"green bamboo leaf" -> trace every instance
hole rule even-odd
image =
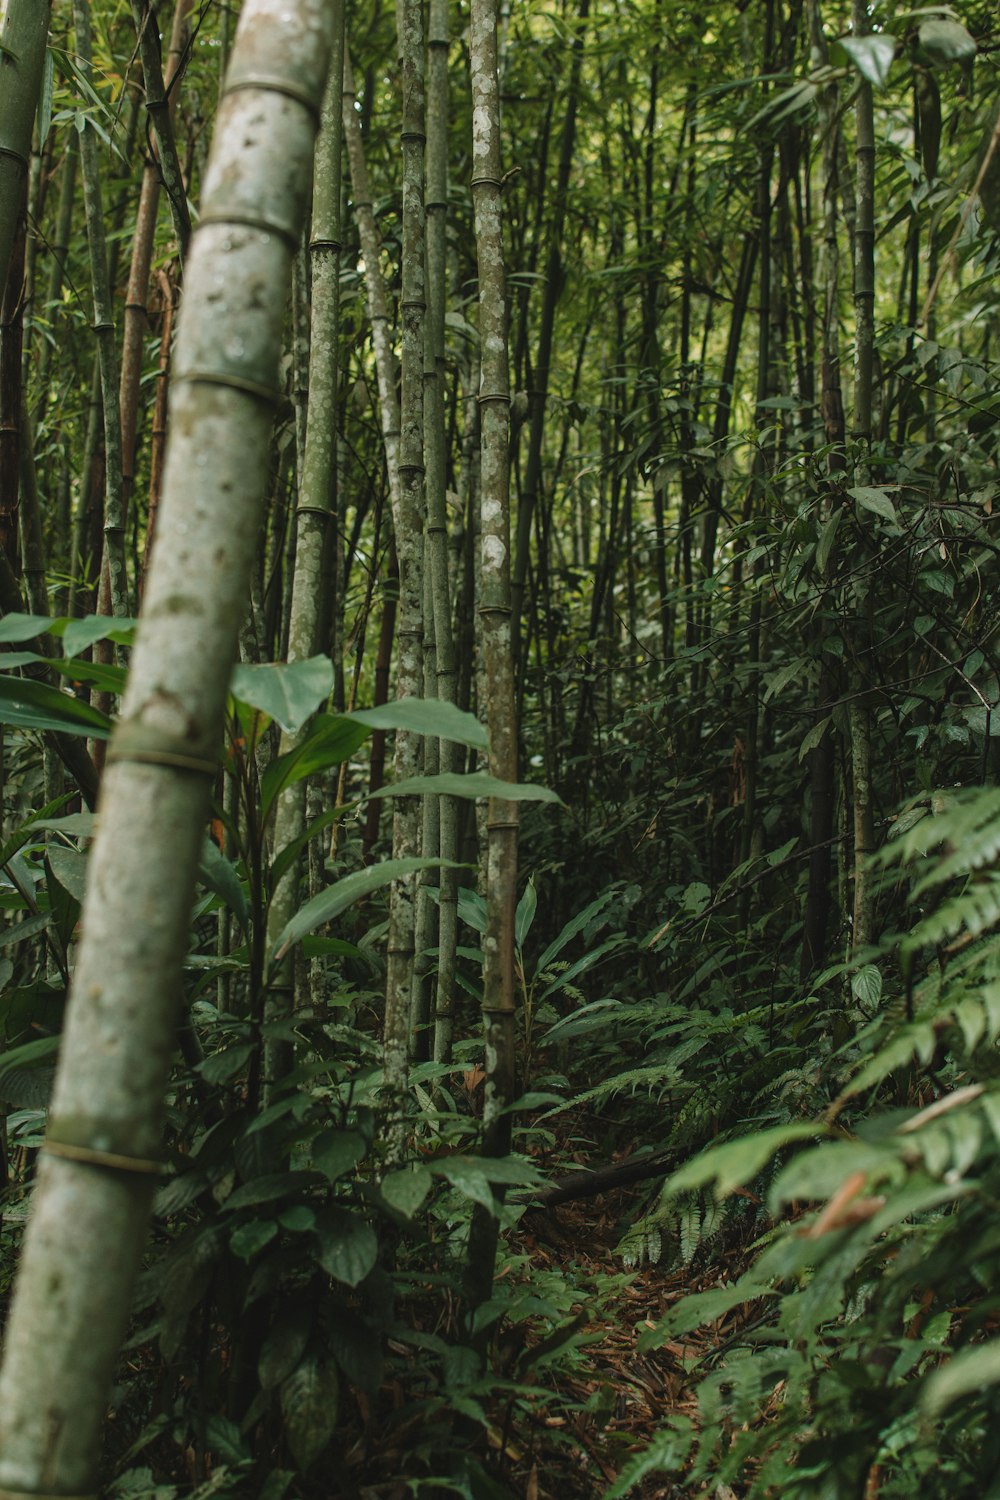
[[[608,889],[590,903],[565,925],[555,939],[548,945],[539,958],[535,970],[536,974],[541,974],[552,960],[556,958],[573,938],[592,922],[609,903],[617,893],[614,889]]]
[[[515,940],[518,948],[522,948],[530,930],[533,922],[537,906],[537,896],[533,878],[530,878],[518,903],[515,915]]]
[[[379,798],[420,794],[447,795],[467,799],[494,797],[509,801],[536,801],[562,804],[561,798],[552,790],[538,785],[510,783],[482,772],[468,774],[450,773],[413,777],[382,787],[370,796]]]
[[[272,958],[274,962],[280,961],[291,947],[304,936],[338,915],[354,902],[395,880],[428,868],[461,868],[448,860],[413,857],[399,860],[388,860],[345,877],[307,902],[285,926],[278,938]]]
[[[47,47],[45,57],[37,113],[38,148],[44,146],[51,124],[52,116],[54,69],[54,57],[51,49]]]
[[[488,749],[488,739],[485,729],[474,716],[445,701],[405,698],[373,708],[354,712],[347,717],[369,729],[388,730],[400,729],[414,733],[434,736],[477,748]]]
[[[110,736],[111,720],[97,709],[78,700],[72,695],[40,682],[0,675],[0,722],[38,731],[52,731],[104,739]]]
[[[554,978],[537,997],[536,1005],[573,982],[579,975],[589,969],[608,953],[617,950],[622,944],[624,940],[623,934],[618,933],[595,948],[590,950]]]
[[[330,658],[323,654],[291,663],[272,663],[256,665],[239,664],[235,667],[231,681],[231,691],[234,698],[267,714],[289,733],[297,733],[329,695],[333,686],[333,667]]]

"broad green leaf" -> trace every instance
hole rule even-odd
[[[316,716],[305,738],[291,750],[273,760],[262,776],[260,790],[262,819],[266,821],[277,797],[284,788],[318,771],[348,760],[369,735],[370,731],[345,716],[322,714]]]
[[[336,1207],[327,1207],[317,1213],[316,1233],[318,1241],[317,1259],[327,1273],[349,1287],[356,1287],[369,1273],[376,1263],[378,1246],[376,1237],[371,1227],[357,1215]]]
[[[433,1164],[433,1170],[439,1175],[443,1176],[451,1185],[464,1195],[493,1213],[497,1211],[497,1205],[489,1180],[485,1174],[480,1163],[466,1158],[446,1158]]]
[[[948,65],[956,63],[964,65],[970,63],[976,56],[977,44],[965,27],[955,20],[936,18],[921,22],[918,32],[919,45],[934,63]]]
[[[429,1192],[432,1182],[431,1173],[419,1165],[414,1165],[390,1174],[383,1179],[381,1185],[382,1194],[390,1204],[406,1217],[411,1218],[418,1210]]]
[[[484,728],[474,716],[445,701],[405,698],[373,708],[353,712],[347,717],[371,730],[401,730],[440,738],[482,749],[488,748],[488,738]]]
[[[311,1310],[305,1299],[285,1297],[262,1343],[258,1361],[258,1375],[262,1389],[271,1390],[289,1376],[297,1367],[305,1351],[312,1326]]]
[[[52,731],[105,739],[110,735],[111,721],[100,711],[45,683],[0,675],[0,722],[40,731]]]
[[[831,723],[831,716],[828,715],[817,723],[805,736],[799,749],[798,758],[800,762],[814,749],[818,747]]]
[[[66,657],[73,658],[100,640],[109,639],[126,644],[133,636],[138,621],[130,618],[93,615],[77,619],[54,622],[53,634],[62,635],[63,649]]]
[[[561,804],[561,798],[552,790],[538,785],[510,783],[482,772],[468,774],[448,773],[413,777],[379,788],[371,797],[387,797],[420,794],[448,795],[466,799],[493,797],[509,801],[537,801]]]
[[[17,643],[37,638],[41,634],[49,631],[53,623],[51,617],[13,612],[0,618],[0,643]]]
[[[895,524],[899,524],[894,505],[885,488],[879,488],[868,486],[857,486],[848,489],[847,493],[853,498],[864,508]]]
[[[330,826],[344,817],[348,809],[342,806],[330,808],[312,820],[299,836],[288,843],[275,855],[270,868],[270,888],[272,892],[276,891],[285,873],[294,865],[309,842]]]
[[[318,1173],[299,1170],[267,1174],[253,1178],[239,1187],[226,1198],[223,1207],[228,1211],[274,1202],[291,1195],[299,1195],[308,1189],[323,1185],[323,1180]]]
[[[199,868],[199,879],[212,891],[219,896],[238,917],[244,929],[248,928],[249,914],[246,899],[241,882],[234,866],[222,853],[212,839],[206,837],[203,842]]]
[[[884,32],[860,37],[840,38],[840,45],[863,79],[881,89],[887,81],[896,50],[896,38]]]
[[[111,693],[121,695],[124,690],[126,675],[124,667],[109,663],[86,661],[79,658],[51,658],[49,666],[73,683],[86,682]]]
[[[255,1220],[236,1229],[229,1240],[233,1253],[242,1259],[249,1260],[274,1239],[278,1232],[278,1226],[275,1222],[267,1220]]]
[[[870,964],[862,966],[853,976],[851,983],[852,994],[863,1004],[870,1005],[876,1005],[882,996],[882,976],[880,970],[875,965]]]
[[[67,834],[76,837],[92,837],[96,829],[96,814],[88,811],[66,815],[62,817],[42,818],[31,821],[29,827]]]
[[[332,1182],[355,1166],[365,1153],[365,1140],[359,1132],[331,1127],[320,1132],[313,1140],[310,1151],[311,1163]]]
[[[809,657],[800,656],[791,660],[772,673],[765,674],[764,679],[766,686],[763,701],[767,703],[800,675],[809,666]]]
[[[664,1189],[665,1194],[673,1195],[679,1192],[702,1187],[714,1181],[716,1197],[722,1199],[755,1177],[776,1153],[792,1142],[815,1138],[823,1133],[823,1127],[806,1123],[794,1123],[769,1128],[703,1151],[670,1177]]]
[[[211,1054],[197,1065],[197,1070],[206,1082],[214,1084],[227,1082],[238,1075],[246,1067],[256,1050],[257,1043],[249,1042],[231,1045]]]
[[[285,926],[278,938],[272,958],[275,963],[301,938],[338,915],[354,902],[393,881],[432,867],[459,867],[446,860],[414,857],[400,860],[388,860],[347,876],[307,902]]]
[[[476,892],[464,887],[457,892],[457,908],[460,919],[481,935],[485,935],[486,929],[486,904],[484,898]]]
[[[61,1038],[57,1036],[49,1036],[18,1046],[0,1054],[0,1100],[28,1107],[36,1107],[36,1102],[23,1098],[23,1087],[26,1077],[36,1078],[42,1090],[42,1104],[47,1096],[54,1062]]]
[[[307,1471],[326,1449],[335,1431],[338,1417],[340,1384],[336,1364],[324,1355],[318,1353],[307,1356],[282,1384],[280,1390],[284,1437],[298,1467]]]
[[[46,860],[56,880],[76,901],[82,903],[86,884],[87,854],[53,842],[46,852]]]
[[[329,695],[333,686],[333,667],[329,656],[318,655],[311,658],[291,663],[275,663],[256,665],[237,664],[231,679],[231,692],[234,698],[267,714],[289,733],[297,733]]]
[[[380,1335],[360,1316],[349,1307],[339,1307],[329,1335],[328,1348],[335,1358],[343,1373],[353,1385],[373,1395],[378,1391],[382,1384],[384,1367]]]
[[[456,1189],[494,1213],[497,1205],[490,1183],[520,1186],[537,1186],[543,1179],[542,1174],[530,1164],[513,1158],[472,1157],[456,1155],[432,1159],[427,1165],[435,1175],[443,1176]]]
[[[957,1399],[1000,1383],[1000,1339],[994,1339],[979,1345],[962,1350],[929,1376],[920,1395],[920,1405],[928,1415],[935,1417]]]

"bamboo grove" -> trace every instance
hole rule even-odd
[[[0,36],[0,688],[2,811],[0,1095],[5,1101],[3,1287],[20,1252],[0,1371],[0,1497],[92,1494],[359,1495],[344,1458],[387,1390],[386,1350],[419,1349],[438,1373],[393,1375],[427,1428],[405,1460],[406,1493],[530,1494],[493,1422],[508,1293],[494,1275],[523,1209],[580,1130],[598,1155],[642,1144],[667,1186],[627,1228],[626,1258],[639,1265],[676,1229],[680,1266],[711,1265],[716,1235],[741,1244],[743,1277],[641,1336],[652,1346],[794,1283],[841,1288],[804,1331],[782,1300],[767,1354],[747,1343],[744,1378],[703,1376],[698,1422],[668,1411],[654,1446],[579,1492],[627,1495],[659,1468],[702,1487],[714,1472],[757,1493],[907,1495],[934,1470],[924,1417],[950,1410],[941,1495],[993,1471],[989,1417],[961,1406],[995,1384],[989,1307],[947,1283],[988,1286],[992,1249],[971,1177],[993,1181],[997,826],[997,349],[1000,140],[992,7],[745,0],[696,7],[664,0],[371,0],[174,0],[6,0]],[[753,1259],[762,1229],[822,1200],[809,1244],[856,1235],[825,1283],[787,1235]],[[827,1392],[828,1339],[885,1395],[881,1415]],[[578,1321],[538,1307],[534,1348],[579,1359]],[[891,1364],[881,1353],[946,1309],[946,1332]],[[916,1222],[930,1271],[876,1244]],[[753,1425],[779,1379],[787,1395],[770,1428]],[[950,1110],[949,1145],[921,1145]]]

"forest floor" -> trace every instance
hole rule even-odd
[[[573,1325],[573,1337],[552,1351],[536,1320],[506,1324],[493,1352],[494,1391],[481,1399],[490,1419],[486,1444],[470,1430],[470,1446],[483,1456],[483,1469],[497,1483],[471,1489],[486,1500],[602,1500],[630,1460],[647,1448],[671,1413],[697,1418],[693,1388],[726,1337],[725,1323],[676,1340],[667,1338],[653,1350],[639,1350],[640,1339],[682,1296],[716,1285],[742,1268],[720,1267],[718,1255],[705,1270],[648,1264],[627,1270],[619,1248],[625,1228],[639,1216],[649,1196],[649,1183],[543,1209],[528,1210],[508,1237],[498,1285],[509,1275],[521,1291],[545,1300],[554,1293],[562,1297],[562,1328]],[[404,1430],[387,1443],[372,1444],[370,1427],[366,1458],[359,1465],[367,1480],[357,1492],[365,1500],[402,1500],[413,1491],[399,1473],[406,1468]],[[628,1490],[629,1500],[678,1500],[692,1495],[667,1474],[653,1471]],[[697,1500],[737,1500],[727,1485],[704,1490]],[[413,1416],[402,1425],[412,1434]]]

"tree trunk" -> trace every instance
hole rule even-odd
[[[300,233],[333,19],[325,0],[246,0],[204,189],[203,215],[192,254],[178,350],[160,532],[121,719],[112,743],[90,866],[82,936],[48,1127],[0,1373],[0,1494],[88,1494],[94,1487],[101,1421],[144,1241],[159,1148],[165,1087],[174,1045],[178,994],[195,874],[219,748],[223,713],[265,482],[292,245]]]

